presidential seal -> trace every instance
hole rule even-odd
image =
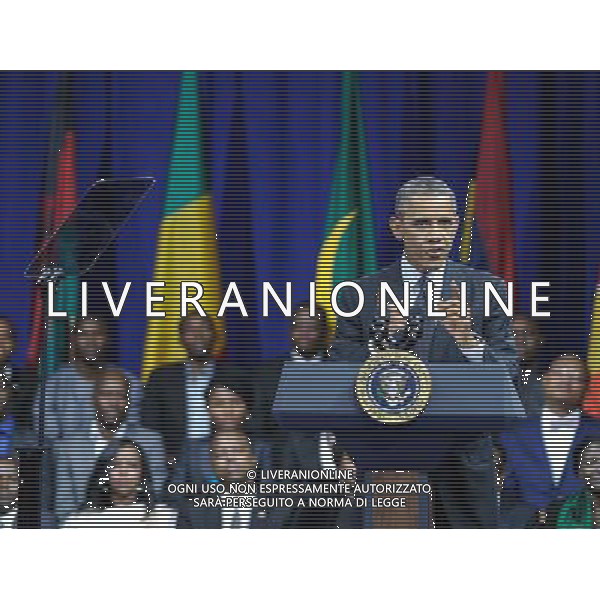
[[[356,396],[363,410],[371,417],[385,424],[397,424],[409,422],[415,418],[426,408],[431,392],[431,376],[424,362],[410,351],[388,351],[373,352],[360,369],[356,382]]]

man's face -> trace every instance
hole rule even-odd
[[[107,339],[106,331],[104,325],[97,321],[82,321],[74,332],[73,337],[74,351],[77,356],[85,360],[94,361],[99,359],[106,345]]]
[[[135,494],[139,488],[142,478],[142,458],[137,448],[130,443],[121,447],[109,465],[108,470],[108,476],[113,496],[122,497],[126,497]]]
[[[181,342],[190,358],[207,360],[212,357],[215,345],[216,339],[214,327],[208,317],[203,317],[197,315],[187,317],[182,323],[180,336]]]
[[[569,412],[579,407],[585,393],[587,382],[587,376],[584,362],[575,356],[564,356],[554,360],[542,379],[544,394],[547,406]]]
[[[317,316],[311,317],[308,309],[305,311],[299,311],[293,318],[291,330],[291,338],[294,346],[300,354],[316,354],[324,350],[323,327],[321,320]]]
[[[397,240],[404,242],[404,252],[411,263],[415,265],[429,270],[443,266],[451,249],[456,233],[459,221],[453,200],[448,198],[416,196],[406,200],[401,214],[393,215],[390,219],[390,229]]]
[[[17,500],[19,482],[17,462],[15,459],[0,459],[0,507],[9,507]]]
[[[580,477],[586,480],[587,483],[595,492],[600,493],[600,442],[592,442],[582,451],[579,473]]]
[[[14,349],[14,339],[12,330],[10,324],[4,320],[0,320],[0,366],[5,365],[9,361]]]
[[[536,324],[529,319],[522,317],[517,317],[513,320],[512,327],[516,346],[520,359],[530,358],[534,356],[539,345],[540,339]]]
[[[213,440],[211,447],[211,455],[213,466],[218,477],[224,481],[244,481],[247,477],[247,471],[257,469],[257,462],[250,441],[244,434],[217,434]]]
[[[126,379],[120,374],[110,373],[108,374],[99,376],[96,386],[94,399],[99,422],[102,426],[111,431],[116,430],[125,417],[128,405],[128,385]]]
[[[239,427],[247,417],[247,408],[243,399],[235,392],[224,386],[219,386],[212,389],[209,395],[208,402],[209,413],[214,424],[217,430],[232,429],[240,428]]]

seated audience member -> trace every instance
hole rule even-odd
[[[181,320],[179,329],[181,343],[189,358],[184,362],[157,367],[150,375],[145,387],[142,411],[142,421],[145,426],[162,433],[168,458],[170,462],[178,455],[185,439],[206,438],[211,434],[211,425],[206,402],[206,394],[224,367],[214,357],[217,338],[215,327],[211,318],[192,313]]]
[[[10,388],[11,403],[10,412],[14,425],[19,432],[32,431],[32,404],[36,389],[37,376],[35,367],[21,369],[15,366],[11,360],[15,345],[15,338],[13,328],[9,320],[5,318],[0,318],[0,380],[3,388]]]
[[[243,432],[232,429],[226,429],[214,433],[209,440],[186,440],[185,459],[177,462],[174,483],[179,484],[191,483],[198,484],[253,484],[258,483],[260,478],[249,480],[246,473],[251,470],[259,471],[269,468],[269,458],[268,447],[260,442],[253,443]],[[256,506],[250,504],[255,498],[254,494],[229,494],[226,490],[225,494],[182,494],[179,500],[180,510],[179,528],[280,528],[287,509]],[[233,496],[244,497],[244,500],[235,500]]]
[[[93,398],[95,378],[101,368],[113,366],[102,359],[107,342],[106,326],[102,320],[92,317],[80,317],[71,331],[70,341],[73,358],[49,377],[44,386],[45,405],[44,432],[51,440],[79,432],[83,428],[87,428],[94,419],[94,405]],[[131,375],[126,374],[130,385],[130,420],[139,421],[139,407],[141,400],[141,387],[138,380]],[[40,393],[39,391],[34,404],[34,427],[38,427],[40,404]]]
[[[501,434],[500,439],[506,457],[505,478],[502,496],[502,519],[504,526],[513,527],[535,526],[545,522],[547,509],[554,502],[580,490],[582,484],[572,467],[572,452],[585,440],[600,433],[600,423],[581,414],[580,407],[586,390],[587,372],[585,362],[575,355],[562,355],[554,360],[542,378],[542,383],[545,401],[543,410],[540,416],[528,418],[511,430]]]
[[[543,341],[537,322],[529,316],[523,315],[516,315],[511,323],[519,359],[519,366],[516,383],[523,406],[528,416],[540,415],[543,405],[543,392],[541,383],[542,367],[542,361],[541,352]]]
[[[600,437],[599,437],[585,443],[575,456],[579,477],[585,482],[585,486],[565,499],[559,508],[555,527],[562,528],[595,528],[600,527]]]
[[[63,523],[62,527],[175,527],[177,519],[177,512],[165,505],[157,504],[153,488],[151,470],[141,447],[133,440],[123,438],[112,441],[98,458],[87,488],[85,507],[69,516]]]
[[[334,436],[327,437],[322,434],[309,435],[294,433],[289,436],[283,452],[283,468],[289,470],[297,470],[302,469],[315,470],[336,469],[353,471],[356,479],[356,469],[353,459],[342,449]],[[283,527],[290,528],[360,528],[362,524],[362,512],[355,508],[324,508],[308,506],[308,498],[304,498],[306,506],[296,506],[288,515]]]
[[[250,415],[248,408],[248,403],[244,398],[241,393],[242,386],[236,385],[231,387],[223,384],[217,384],[210,389],[207,399],[207,407],[213,430],[216,431],[244,431],[245,427]],[[248,391],[245,390],[247,396]]]
[[[160,434],[142,427],[134,420],[130,418],[129,408],[130,404],[129,398],[130,384],[127,375],[120,369],[113,367],[102,367],[97,373],[92,397],[97,417],[79,429],[56,441],[52,449],[54,457],[56,477],[55,486],[55,511],[57,519],[61,520],[83,503],[87,483],[92,473],[98,457],[111,442],[123,438],[131,439],[142,449],[148,461],[152,476],[154,497],[161,496],[166,477],[166,462],[163,445]]]

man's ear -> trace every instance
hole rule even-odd
[[[391,232],[394,237],[399,241],[403,240],[403,236],[401,219],[397,214],[392,214],[389,219],[388,224]]]

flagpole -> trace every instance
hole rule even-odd
[[[459,255],[459,262],[466,264],[470,263],[475,213],[475,179],[470,179],[467,194],[464,219],[461,236]]]

